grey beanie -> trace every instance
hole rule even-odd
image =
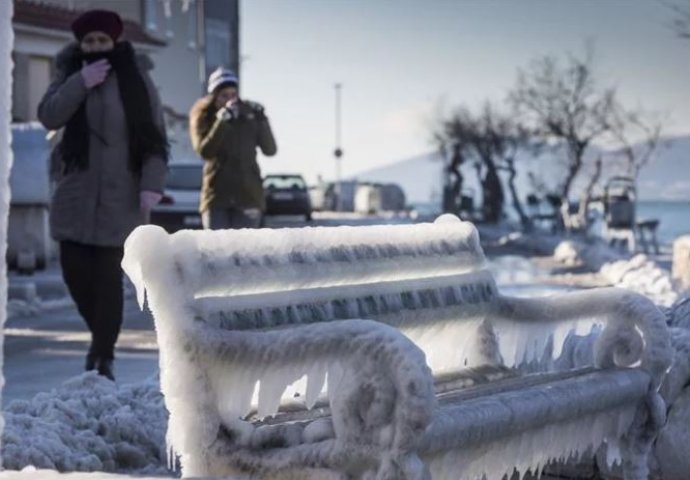
[[[218,87],[228,85],[237,86],[238,84],[238,79],[235,73],[232,71],[223,67],[219,67],[211,73],[208,80],[208,84],[207,91],[209,94],[214,92]]]

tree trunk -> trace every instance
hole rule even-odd
[[[531,230],[532,225],[529,217],[525,213],[515,185],[515,180],[517,173],[512,161],[508,161],[508,166],[509,176],[508,181],[508,185],[512,200],[513,206],[520,220],[521,226],[526,230]]]
[[[503,188],[495,166],[492,162],[486,162],[487,168],[487,172],[484,180],[482,183],[482,188],[484,196],[483,202],[484,220],[491,223],[496,223],[500,221],[502,216],[504,200]]]
[[[459,215],[461,206],[461,195],[464,178],[460,169],[464,159],[460,155],[454,154],[446,171],[449,181],[444,194],[444,212]]]
[[[589,230],[589,222],[588,215],[589,205],[591,202],[592,194],[594,187],[599,180],[602,172],[602,160],[600,156],[595,163],[595,171],[587,187],[584,196],[579,206],[578,215],[578,221],[586,236]]]
[[[561,191],[561,197],[567,201],[569,198],[570,191],[573,183],[582,166],[585,146],[577,145],[571,145],[569,148],[569,163],[568,172]]]

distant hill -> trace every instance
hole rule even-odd
[[[646,200],[690,200],[690,135],[665,139],[667,146],[658,149],[650,164],[641,172],[638,185],[640,198]],[[442,188],[442,159],[438,153],[430,152],[388,164],[380,167],[355,174],[350,178],[364,181],[397,183],[404,189],[409,203],[420,203],[439,202]],[[518,189],[523,196],[531,191],[527,173],[531,171],[539,175],[547,185],[557,185],[564,175],[559,165],[563,160],[565,154],[561,149],[544,153],[538,158],[525,154],[520,155],[517,182]],[[602,180],[616,174],[616,161],[611,159],[615,151],[606,151],[592,146],[587,155],[592,158],[602,153],[606,161]],[[471,165],[464,165],[463,170],[466,186],[478,190],[478,182],[476,174]],[[579,191],[588,178],[582,174],[575,183],[574,191]]]
[[[412,202],[417,203],[429,202],[440,198],[442,181],[442,159],[438,153],[430,153],[417,156],[389,164],[354,175],[350,178],[365,181],[387,183],[391,182],[399,184],[405,192],[408,203]]]
[[[646,168],[642,170],[639,180],[639,190],[641,198],[652,200],[690,200],[690,135],[668,139],[671,143],[669,147],[662,149]]]

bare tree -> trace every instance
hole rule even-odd
[[[574,215],[570,214],[568,203],[563,203],[561,212],[564,223],[569,231],[583,232],[586,236],[589,233],[590,221],[589,211],[594,195],[595,188],[601,178],[603,161],[601,155],[599,155],[593,165],[591,171],[588,183],[581,196],[577,210]]]
[[[686,5],[679,5],[674,3],[664,2],[674,13],[674,18],[671,22],[671,27],[680,38],[686,39],[690,39],[690,6]]]
[[[496,169],[506,171],[508,175],[507,180],[508,189],[510,193],[512,204],[523,228],[529,230],[532,226],[531,219],[526,213],[515,183],[517,175],[516,163],[518,153],[522,150],[532,148],[529,135],[525,128],[513,121],[511,116],[498,113],[495,107],[486,101],[480,121],[488,149],[496,165]]]
[[[482,190],[482,214],[484,220],[495,223],[501,219],[503,212],[504,197],[502,184],[499,176],[491,138],[494,120],[492,109],[486,110],[481,116],[475,116],[467,107],[459,107],[451,117],[444,122],[443,134],[447,144],[453,145],[454,153],[465,160],[472,158],[474,167]]]
[[[607,133],[611,113],[614,104],[615,92],[613,88],[601,89],[598,85],[593,72],[593,51],[590,47],[583,58],[568,56],[564,66],[558,59],[548,56],[533,61],[527,70],[519,70],[517,83],[509,97],[517,113],[530,130],[547,144],[561,144],[565,147],[567,159],[567,170],[558,192],[563,200],[567,200],[573,183],[583,165],[586,151],[593,141]]]
[[[461,168],[471,154],[472,144],[472,126],[469,111],[462,108],[449,119],[442,119],[433,136],[443,158],[450,156],[444,170],[445,179],[443,207],[444,211],[460,215],[461,206],[461,198],[464,179]]]
[[[454,114],[443,123],[442,134],[436,136],[446,145],[452,145],[453,151],[448,174],[455,176],[452,167],[472,160],[482,191],[482,209],[484,220],[497,223],[503,216],[505,200],[504,188],[499,171],[507,172],[507,185],[512,204],[524,229],[531,226],[530,218],[526,213],[515,183],[517,175],[516,163],[518,151],[531,143],[527,130],[523,128],[513,121],[512,117],[501,112],[489,102],[485,102],[481,112],[475,116],[467,107],[458,108]],[[451,180],[451,185],[456,186],[456,182]]]
[[[485,172],[481,182],[483,197],[483,215],[486,220],[493,223],[497,222],[502,218],[505,198],[499,173],[499,153],[498,148],[503,149],[506,145],[497,129],[502,120],[490,103],[486,102],[480,115],[474,118],[473,127],[472,144],[479,160],[484,168]]]

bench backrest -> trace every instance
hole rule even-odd
[[[486,318],[486,309],[496,299],[498,292],[492,276],[486,268],[486,262],[475,227],[454,217],[441,218],[433,224],[372,226],[368,227],[321,227],[294,229],[223,231],[183,231],[151,241],[151,250],[161,262],[173,268],[167,276],[150,275],[146,288],[174,288],[175,301],[182,303],[188,316],[226,330],[253,330],[358,318],[376,320],[399,328],[425,351],[430,368],[437,372],[501,362],[496,349],[475,349],[477,334],[491,335],[481,328]],[[140,268],[126,262],[128,272],[135,272]],[[143,286],[139,284],[139,295],[143,299]],[[129,273],[136,283],[137,273]]]

